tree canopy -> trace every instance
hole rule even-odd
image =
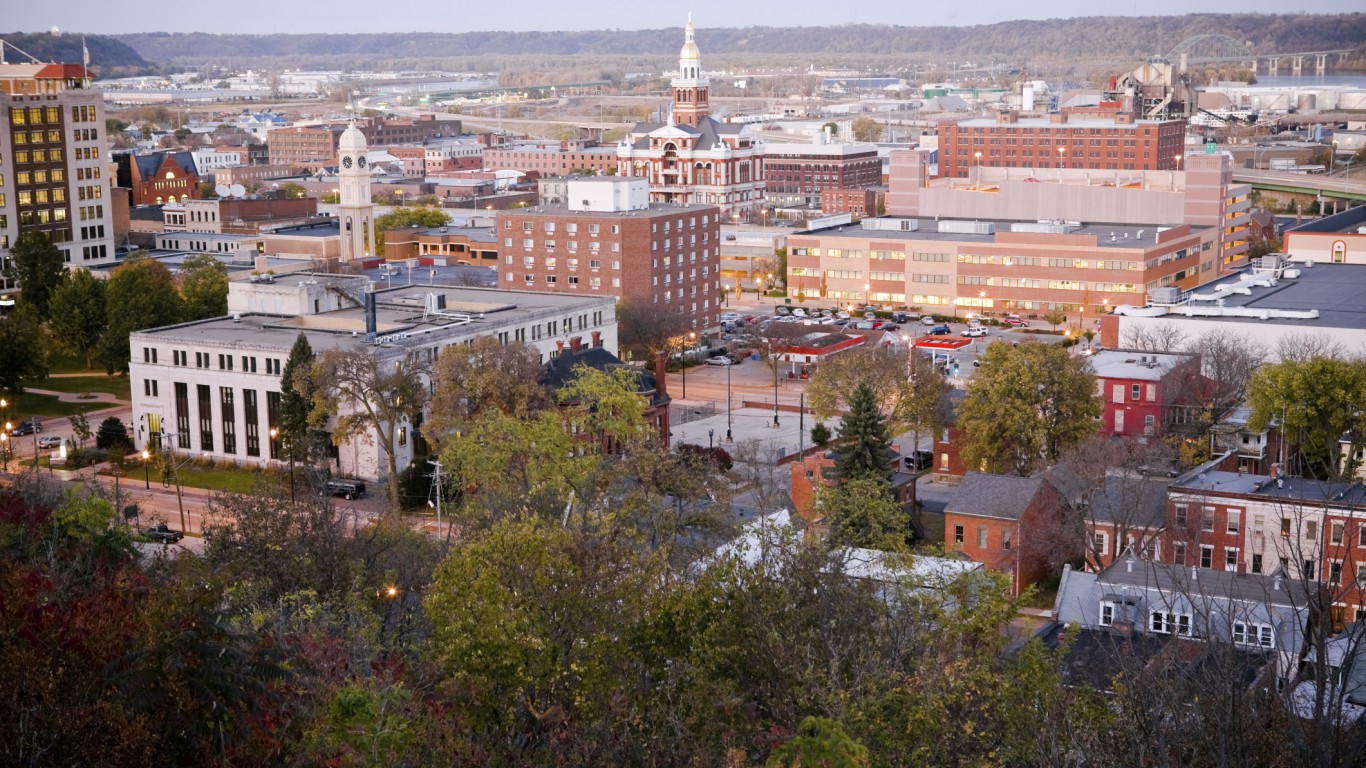
[[[385,231],[415,226],[427,228],[444,226],[450,224],[450,218],[443,210],[434,207],[409,205],[396,207],[389,212],[376,218],[374,225],[377,253],[384,254]]]
[[[40,319],[36,308],[22,301],[9,312],[0,316],[0,389],[13,397],[22,392],[25,386],[43,380],[48,374],[48,354]]]
[[[1366,360],[1325,357],[1313,357],[1301,360],[1288,360],[1261,368],[1252,377],[1248,390],[1248,403],[1252,409],[1249,428],[1260,431],[1273,423],[1279,424],[1283,434],[1299,446],[1308,471],[1317,477],[1334,479],[1352,477],[1357,467],[1353,459],[1341,464],[1337,461],[1338,443],[1350,432],[1355,443],[1351,448],[1358,449],[1366,444],[1366,410],[1361,405],[1366,402]]]
[[[193,254],[184,260],[180,275],[180,289],[184,304],[184,319],[188,321],[221,317],[227,315],[227,299],[229,284],[226,265],[210,254]]]
[[[87,368],[91,368],[102,343],[107,323],[105,297],[106,285],[105,281],[95,278],[87,269],[69,270],[52,296],[48,324],[55,340],[64,351],[83,358]]]
[[[136,331],[179,323],[184,317],[183,301],[172,276],[165,266],[151,258],[141,257],[130,259],[114,271],[106,286],[107,329],[101,349],[100,356],[109,372],[128,372],[130,354],[129,335]]]
[[[5,274],[10,279],[18,282],[22,300],[32,305],[42,318],[48,315],[50,297],[61,282],[65,265],[62,251],[51,241],[46,233],[34,229],[19,236],[11,246]]]
[[[886,427],[878,410],[872,388],[866,383],[859,383],[854,389],[850,399],[848,413],[843,417],[839,430],[839,441],[835,469],[840,480],[873,479],[885,483],[890,479],[891,469],[888,459],[888,437]]]
[[[1102,404],[1096,395],[1095,379],[1084,357],[1074,356],[1062,345],[1028,342],[1016,346],[1000,343],[989,345],[958,409],[957,423],[964,436],[963,456],[967,467],[998,473],[1012,472],[1026,477],[1044,463],[1053,463],[1069,447],[1084,440],[1096,431],[1095,420],[1102,414]]]

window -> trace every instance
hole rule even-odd
[[[954,525],[954,542],[961,545],[964,541],[964,526],[960,525]]]
[[[1228,510],[1227,517],[1226,530],[1228,534],[1239,534],[1241,512],[1234,510]]]
[[[1108,534],[1102,533],[1094,533],[1092,536],[1092,546],[1094,551],[1100,555],[1105,555],[1108,551]]]
[[[1209,507],[1205,507],[1202,511],[1201,522],[1201,530],[1205,532],[1212,532],[1214,529],[1214,521],[1215,513],[1213,508]]]
[[[1174,555],[1173,564],[1180,566],[1184,566],[1186,563],[1186,542],[1175,542],[1173,546]]]
[[[1112,626],[1114,619],[1114,614],[1115,604],[1111,601],[1102,601],[1100,604],[1100,611],[1099,624],[1102,626]]]
[[[1262,573],[1262,568],[1263,562],[1261,554],[1253,554],[1251,564],[1251,573]]]
[[[1002,549],[1009,551],[1012,547],[1012,532],[1008,529],[1002,531]]]
[[[986,549],[988,545],[988,529],[984,526],[979,526],[977,529],[977,545],[979,549]]]
[[[1180,614],[1167,612],[1155,611],[1150,614],[1149,627],[1150,631],[1160,634],[1177,634],[1187,636],[1191,636],[1191,618],[1189,614]]]
[[[1281,528],[1280,535],[1283,537],[1289,537],[1291,526],[1291,520],[1288,518],[1281,518]]]
[[[1274,647],[1274,638],[1272,627],[1268,625],[1238,621],[1234,621],[1232,629],[1232,638],[1235,643],[1243,645],[1253,645],[1268,649]]]
[[[1366,562],[1359,561],[1355,563],[1355,575],[1357,586],[1360,588],[1366,588]]]
[[[1318,523],[1314,520],[1305,521],[1305,537],[1312,540],[1317,538],[1317,529]]]
[[[1175,519],[1176,525],[1184,527],[1188,524],[1188,520],[1187,516],[1188,512],[1186,505],[1178,504],[1175,508]]]
[[[1234,548],[1225,548],[1225,559],[1224,570],[1231,572],[1237,572],[1238,553],[1238,549]]]
[[[1137,384],[1133,384],[1130,388],[1130,399],[1135,401],[1140,400],[1141,396],[1141,385]]]
[[[1329,583],[1336,586],[1341,584],[1342,578],[1343,562],[1335,560],[1329,562],[1329,574],[1328,579]]]
[[[1202,545],[1200,548],[1200,567],[1205,568],[1212,568],[1213,549],[1213,545]]]
[[[1332,522],[1330,530],[1330,540],[1332,544],[1339,545],[1343,543],[1345,532],[1345,523],[1339,522]]]

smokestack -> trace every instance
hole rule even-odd
[[[376,296],[373,290],[373,283],[367,289],[364,295],[365,300],[364,304],[364,308],[367,342],[373,344],[375,340],[377,331],[376,304]]]

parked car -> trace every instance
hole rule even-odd
[[[325,482],[324,491],[327,495],[336,496],[341,496],[348,500],[360,497],[366,492],[366,486],[362,481],[345,479],[332,479]]]
[[[841,310],[836,313],[837,318],[848,320],[850,317],[850,312],[843,310]]]
[[[925,315],[920,318],[920,323],[925,326],[934,326],[936,322],[935,318],[931,315]]]
[[[936,325],[927,332],[928,335],[948,335],[952,332],[948,325]]]
[[[183,539],[183,532],[169,528],[167,524],[163,522],[146,529],[145,533],[153,540],[165,544],[175,543]]]
[[[1014,327],[1029,327],[1029,323],[1018,316],[1008,316],[1004,321],[1005,324]]]
[[[903,324],[908,321],[908,314],[905,312],[895,312],[893,315],[893,319],[896,323]]]
[[[902,327],[894,323],[890,323],[883,326],[879,329],[884,331],[891,332],[899,331]]]
[[[720,322],[725,323],[735,323],[739,321],[741,316],[738,312],[729,312],[722,314],[719,318]]]
[[[803,308],[799,307],[792,310],[792,315],[796,317],[803,318],[807,317],[807,311]]]
[[[59,448],[63,442],[63,438],[55,435],[46,435],[39,438],[37,442],[39,448],[46,449]]]
[[[917,450],[903,456],[904,467],[909,471],[917,471],[930,468],[933,464],[933,452],[926,450]]]
[[[732,365],[732,361],[726,354],[714,357],[708,358],[705,362],[706,365],[713,366],[727,366]]]
[[[855,327],[862,330],[873,330],[875,327],[875,323],[870,320],[864,320],[857,323]]]
[[[970,327],[961,332],[961,335],[965,337],[984,337],[988,336],[988,330],[986,326],[979,325]]]
[[[42,424],[40,420],[36,419],[29,419],[19,423],[11,431],[11,436],[24,436],[42,432]]]

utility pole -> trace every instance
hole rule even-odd
[[[436,511],[438,534],[439,538],[444,542],[446,537],[442,528],[441,506],[442,498],[441,473],[442,465],[440,461],[429,461],[428,463],[435,467],[435,471],[433,475],[433,483],[435,488],[436,498],[435,507]]]

